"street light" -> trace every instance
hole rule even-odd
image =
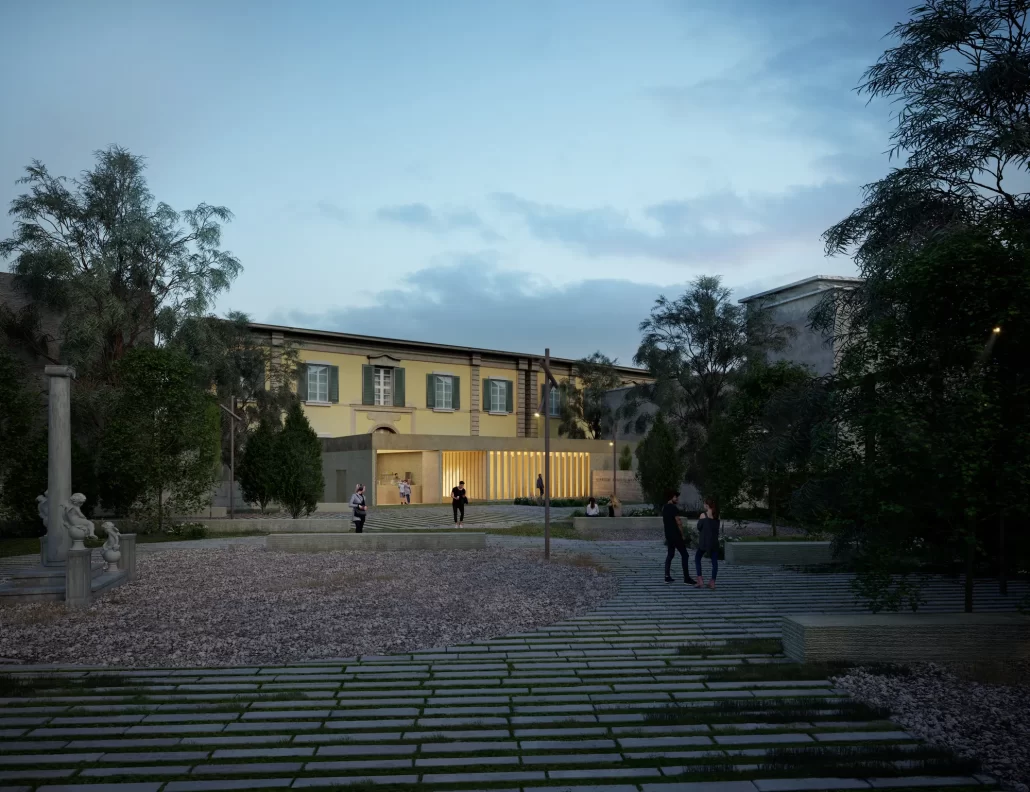
[[[550,558],[550,505],[551,483],[550,452],[550,418],[544,418],[544,477],[545,481],[544,500],[544,533],[545,545],[544,554],[546,560]],[[549,399],[552,388],[557,389],[558,384],[550,369],[550,349],[546,348],[543,361],[538,361],[542,368],[545,376],[541,402],[535,416],[548,413]]]
[[[1001,333],[1001,330],[1000,326],[994,326],[992,333],[996,335]]]

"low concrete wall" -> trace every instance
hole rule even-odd
[[[727,563],[739,565],[808,565],[829,563],[833,561],[831,543],[827,541],[767,542],[727,542],[725,544],[725,559]]]
[[[1025,660],[1030,657],[1030,618],[1015,614],[892,614],[863,615],[797,615],[784,617],[782,631],[785,654],[795,662],[841,661],[846,662],[971,662],[988,658],[994,660]]]
[[[266,540],[266,549],[290,552],[312,552],[386,550],[437,550],[482,549],[486,548],[485,533],[385,533],[367,532],[363,533],[310,533],[270,534]]]
[[[284,518],[242,518],[238,519],[195,520],[195,522],[207,528],[210,534],[215,535],[229,533],[249,532],[262,533],[329,533],[353,530],[353,524],[350,519],[336,519],[322,518],[316,519],[300,518],[296,519]]]
[[[597,517],[573,517],[573,526],[576,531],[587,531],[593,527],[636,529],[652,529],[662,531],[662,517],[618,517],[610,518],[606,516]]]

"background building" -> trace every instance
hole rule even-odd
[[[775,322],[792,327],[796,332],[796,336],[783,351],[768,354],[771,361],[784,360],[808,366],[817,377],[832,374],[836,367],[837,351],[832,338],[809,328],[809,314],[830,292],[841,289],[851,289],[861,285],[864,281],[859,278],[839,276],[814,276],[803,280],[743,298],[738,302],[750,308],[760,308],[771,312]]]
[[[560,408],[558,391],[553,391],[544,415],[537,413],[543,395],[543,371],[536,355],[260,324],[250,328],[272,346],[288,344],[296,348],[299,356],[298,392],[311,425],[323,440],[324,503],[346,503],[358,482],[366,484],[376,505],[398,503],[397,482],[404,477],[412,481],[412,503],[448,503],[450,489],[463,479],[472,500],[502,500],[534,496],[536,476],[543,472],[543,420],[551,421],[552,451],[551,492],[553,497],[584,497],[594,492],[595,471],[612,470],[613,449],[608,439],[576,440],[558,437]],[[557,380],[575,379],[575,361],[555,358],[550,365]],[[621,366],[618,370],[628,384],[648,379],[645,371]],[[608,494],[609,482],[597,494]]]

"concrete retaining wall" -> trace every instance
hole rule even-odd
[[[725,544],[725,559],[727,563],[739,565],[809,565],[831,563],[833,559],[830,541],[768,542],[726,542]]]
[[[1014,614],[892,614],[865,615],[798,615],[784,617],[782,631],[785,654],[794,662],[970,662],[984,660],[1025,660],[1030,658],[1030,618]]]
[[[576,531],[587,531],[593,527],[636,529],[652,529],[662,531],[662,517],[619,517],[611,518],[604,516],[598,517],[573,517],[573,526]]]
[[[308,533],[270,534],[266,540],[266,549],[290,552],[313,552],[387,550],[437,550],[482,549],[486,548],[485,533],[433,533],[429,532],[407,533],[365,532],[360,534],[352,533]]]
[[[196,522],[206,527],[211,535],[245,532],[266,533],[334,533],[354,530],[350,519],[331,519],[327,518],[313,519],[299,518],[295,520],[287,518],[245,518],[233,520],[226,519],[198,520]]]

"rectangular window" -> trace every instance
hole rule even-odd
[[[557,388],[551,388],[549,398],[549,415],[553,417],[560,417],[561,413],[561,391]]]
[[[393,372],[392,368],[380,367],[375,367],[374,372],[374,404],[380,406],[393,406],[392,395],[392,376]]]
[[[507,382],[502,380],[490,380],[489,399],[489,412],[496,413],[503,413],[507,412]]]
[[[437,375],[435,379],[435,409],[443,409],[448,410],[453,409],[453,387],[454,381],[452,376],[441,376]]]
[[[307,395],[306,400],[310,402],[316,402],[327,403],[329,400],[329,367],[324,365],[309,365],[307,368]]]

